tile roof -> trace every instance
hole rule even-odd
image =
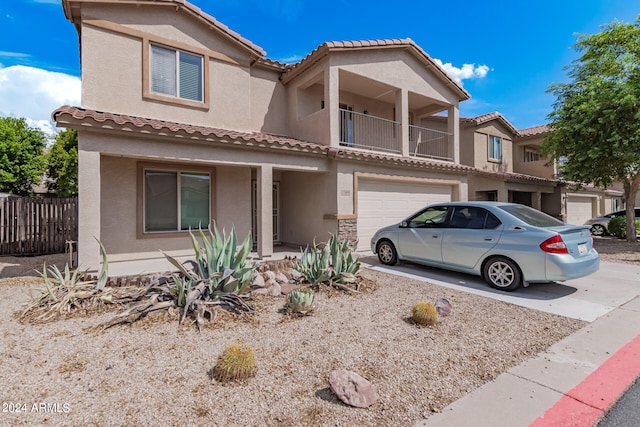
[[[486,123],[493,120],[497,120],[503,123],[514,135],[518,135],[518,131],[501,113],[497,112],[491,112],[474,117],[470,118],[461,118],[461,122],[473,125],[478,125]]]
[[[185,124],[122,114],[98,111],[84,108],[65,105],[55,110],[52,114],[52,119],[63,126],[73,127],[74,122],[87,126],[93,126],[93,121],[98,127],[124,131],[136,131],[146,134],[156,134],[160,136],[169,136],[194,140],[210,140],[247,145],[263,144],[275,148],[286,148],[298,151],[326,153],[329,148],[322,145],[259,132],[245,132]]]
[[[458,93],[460,100],[465,100],[470,98],[470,94],[458,83],[444,71],[444,69],[437,63],[421,48],[410,38],[402,39],[385,39],[369,40],[347,41],[336,41],[326,42],[320,45],[299,62],[290,66],[284,74],[282,78],[283,82],[287,82],[303,71],[317,62],[332,51],[351,49],[409,48],[415,55],[429,66],[432,67],[441,78]]]
[[[59,127],[80,128],[88,128],[92,127],[119,132],[137,132],[145,136],[152,135],[190,140],[250,147],[287,150],[300,153],[326,156],[330,158],[347,160],[370,161],[412,167],[421,167],[427,170],[434,170],[464,173],[474,173],[476,169],[468,166],[452,163],[412,157],[404,157],[395,155],[351,149],[344,147],[332,147],[287,137],[258,132],[246,132],[186,124],[101,111],[66,105],[55,110],[52,114],[52,118]]]
[[[520,137],[529,137],[544,134],[549,132],[551,128],[547,125],[539,125],[532,127],[523,129],[518,132]]]
[[[541,177],[511,172],[497,172],[477,170],[476,174],[481,175],[492,178],[496,178],[508,182],[527,182],[546,183],[555,185],[559,182],[553,179],[549,179]]]

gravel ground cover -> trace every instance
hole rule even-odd
[[[99,333],[94,328],[118,312],[102,313],[38,325],[20,324],[14,315],[29,299],[41,282],[34,270],[41,269],[44,261],[64,267],[64,255],[26,258],[0,257],[0,378],[2,401],[0,425],[173,426],[312,426],[381,425],[410,426],[584,326],[585,322],[523,308],[465,293],[368,270],[361,272],[371,285],[360,294],[350,295],[335,291],[318,293],[315,310],[311,316],[295,317],[283,314],[284,297],[261,297],[253,302],[259,313],[252,317],[221,316],[199,334],[194,325],[178,325],[176,316],[161,316],[126,326],[116,326]],[[254,349],[258,365],[257,375],[246,382],[222,385],[207,375],[225,346],[241,341]],[[332,369],[351,369],[375,384],[380,399],[366,410],[345,406],[330,391],[327,378]],[[452,313],[433,327],[419,328],[409,320],[411,308],[417,301],[434,302],[443,296],[453,304]],[[604,261],[640,263],[640,245],[606,238],[595,240]]]

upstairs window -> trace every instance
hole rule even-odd
[[[151,76],[151,92],[158,94],[192,101],[203,102],[204,97],[203,92],[203,56],[178,50],[151,44],[151,52],[150,70]]]
[[[502,138],[495,136],[488,136],[488,157],[490,161],[501,162],[502,160]]]
[[[541,158],[540,153],[533,149],[526,149],[525,147],[524,156],[524,163],[535,162],[540,160]]]

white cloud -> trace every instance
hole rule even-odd
[[[487,74],[490,69],[487,65],[482,65],[476,66],[476,64],[463,64],[462,68],[455,67],[450,63],[444,63],[440,60],[434,57],[434,61],[438,63],[450,77],[454,79],[457,83],[462,83],[462,80],[478,78],[484,78]]]
[[[37,127],[43,130],[47,135],[52,136],[57,132],[55,125],[51,120],[51,112],[63,104],[80,105],[81,93],[81,81],[78,77],[37,68],[19,65],[4,67],[0,66],[0,116],[8,116],[20,118],[25,118],[30,126]]]

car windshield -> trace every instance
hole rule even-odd
[[[564,225],[563,222],[551,216],[530,207],[523,205],[519,205],[509,205],[499,206],[499,208],[505,211],[529,225],[541,227],[550,227]]]

